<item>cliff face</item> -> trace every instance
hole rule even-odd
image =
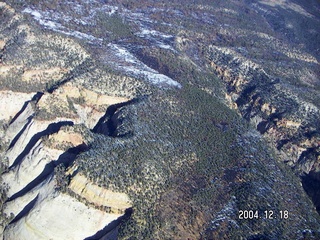
[[[3,206],[4,216],[7,216],[7,225],[2,233],[4,239],[82,239],[93,236],[100,237],[113,230],[120,220],[132,206],[132,202],[126,194],[102,188],[91,182],[78,171],[74,162],[80,153],[88,150],[92,138],[90,130],[94,128],[110,106],[130,101],[130,95],[119,97],[93,91],[74,83],[67,83],[71,74],[74,78],[74,70],[90,56],[76,43],[57,36],[40,35],[36,37],[32,29],[23,23],[21,16],[5,3],[1,3],[1,18],[6,20],[1,26],[2,34],[6,31],[5,40],[1,42],[1,55],[2,59],[1,70],[1,121],[7,123],[1,136],[2,142],[2,159],[6,161],[6,169],[2,176],[3,184],[7,186],[6,191],[7,200]],[[11,49],[16,37],[25,39],[19,44],[24,50]],[[60,58],[56,56],[62,47],[71,55]],[[31,55],[25,59],[14,57],[14,53]],[[71,63],[71,56],[79,57]],[[42,55],[42,51],[47,51],[46,55]],[[46,46],[39,46],[39,41]],[[50,62],[50,57],[54,63]]]
[[[203,239],[320,239],[319,216],[315,208],[319,206],[319,138],[319,61],[318,42],[318,18],[319,6],[317,2],[273,1],[186,1],[185,5],[175,1],[128,1],[124,2],[82,1],[43,2],[35,1],[16,2],[0,3],[0,100],[1,214],[1,231],[3,239]],[[251,210],[257,215],[249,219],[240,216],[240,211]]]
[[[280,155],[282,160],[291,166],[296,168],[300,174],[313,172],[315,173],[319,172],[319,140],[318,130],[319,122],[319,110],[316,105],[305,100],[294,91],[291,86],[286,86],[286,83],[281,83],[279,79],[272,77],[265,72],[262,67],[245,58],[234,52],[230,53],[224,49],[213,48],[211,58],[211,66],[226,83],[228,89],[226,97],[229,101],[232,107],[238,110],[244,118],[251,121],[259,132],[267,137]],[[233,68],[227,67],[233,64],[237,66]],[[226,56],[230,58],[229,61],[225,61]]]
[[[316,105],[303,99],[304,96],[299,96],[298,91],[287,85],[274,77],[267,74],[262,67],[234,52],[227,51],[224,49],[212,47],[211,66],[226,83],[228,90],[226,95],[233,107],[237,109],[243,117],[251,121],[259,132],[267,136],[282,156],[283,161],[297,168],[300,173],[319,172],[319,154],[317,150],[319,148],[318,123],[319,110]],[[236,65],[232,68],[228,66]],[[229,61],[224,60],[228,57]]]
[[[89,113],[93,108],[98,109],[96,115],[92,114],[90,118],[77,115],[75,108],[70,109],[64,104],[65,96],[55,93],[51,98],[45,94],[35,101],[30,99],[17,115],[13,119],[2,138],[10,145],[4,156],[8,161],[8,168],[2,176],[3,183],[8,185],[7,194],[8,199],[4,206],[4,213],[10,217],[10,222],[3,235],[5,239],[60,239],[66,236],[70,239],[82,239],[94,235],[110,223],[118,219],[125,214],[126,209],[131,208],[131,202],[126,194],[105,190],[91,183],[83,176],[74,171],[67,171],[67,168],[75,168],[73,163],[79,153],[87,150],[90,138],[87,132],[90,125],[94,126],[105,112],[98,112],[112,104],[127,100],[123,98],[107,97],[101,97],[103,101],[103,107],[98,99],[93,105],[83,106]],[[37,111],[48,114],[37,119],[35,116]],[[48,112],[48,106],[53,107],[56,103],[55,113]],[[59,116],[60,111],[64,111],[65,117]],[[12,98],[20,95],[10,92]],[[70,97],[73,98],[73,92],[69,89]],[[9,95],[8,91],[3,93],[5,97]],[[50,105],[42,103],[50,100]],[[57,213],[62,216],[57,218]],[[85,228],[81,227],[85,224]]]
[[[226,82],[228,89],[226,97],[229,101],[231,106],[239,111],[241,115],[252,123],[260,133],[267,137],[270,145],[274,147],[280,159],[294,169],[300,177],[304,188],[311,198],[319,213],[319,193],[316,186],[318,186],[320,173],[319,165],[320,161],[319,142],[319,110],[318,106],[303,99],[286,85],[286,83],[282,84],[277,80],[269,76],[264,72],[255,76],[257,72],[262,72],[261,67],[251,73],[250,74],[250,66],[247,73],[243,73],[242,69],[232,69],[228,68],[228,63],[222,61],[219,68],[218,65],[219,59],[215,59],[211,64],[214,69],[221,77]],[[242,58],[242,64],[248,61]],[[316,94],[312,89],[310,94]],[[267,90],[268,94],[264,94]]]
[[[319,193],[315,190],[319,179],[319,162],[320,158],[319,145],[319,75],[319,50],[315,41],[319,41],[318,30],[319,19],[315,16],[319,13],[319,6],[315,1],[305,2],[298,2],[294,1],[286,2],[261,1],[257,2],[249,1],[231,2],[225,3],[217,3],[218,7],[207,6],[207,10],[213,13],[212,26],[208,27],[211,31],[210,38],[204,34],[197,34],[191,31],[181,31],[176,39],[176,45],[178,49],[185,52],[194,62],[213,70],[225,84],[225,99],[230,108],[235,109],[242,117],[248,121],[265,137],[280,159],[295,170],[296,174],[301,177],[303,185],[319,210]],[[307,187],[304,181],[312,182],[313,188]],[[242,15],[239,11],[240,9],[244,11]]]
[[[244,31],[239,40],[250,39],[250,44],[245,44],[245,47],[238,47],[222,46],[218,43],[208,46],[206,58],[210,66],[226,84],[226,98],[232,108],[236,109],[245,119],[251,122],[260,133],[267,138],[271,146],[273,146],[280,159],[294,169],[301,177],[303,185],[319,211],[319,194],[314,188],[319,182],[319,162],[320,158],[319,145],[319,61],[319,50],[310,51],[313,41],[318,38],[311,33],[320,20],[305,10],[304,2],[299,5],[292,3],[280,3],[274,4],[267,1],[261,4],[251,4],[250,9],[258,13],[265,13],[260,21],[269,24],[264,31],[256,32]],[[310,37],[304,38],[298,34],[302,32],[311,32]],[[238,31],[230,29],[225,34],[229,39],[231,34]],[[300,22],[308,22],[305,28],[296,25]],[[296,19],[293,20],[292,11],[297,13]],[[273,15],[270,11],[275,11],[278,13]],[[261,46],[257,53],[256,46]],[[313,187],[307,186],[312,182]],[[301,45],[295,45],[298,41]],[[275,21],[279,21],[276,25]]]

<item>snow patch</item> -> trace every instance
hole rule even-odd
[[[171,35],[164,34],[160,32],[155,30],[143,29],[142,30],[140,33],[137,34],[141,36],[149,35],[156,36],[164,38],[173,38],[173,36]]]
[[[91,35],[82,32],[69,30],[69,29],[65,27],[61,24],[53,21],[46,18],[47,13],[41,13],[38,11],[28,8],[26,8],[21,12],[31,14],[34,18],[36,20],[40,23],[39,24],[47,28],[56,32],[62,33],[66,35],[75,37],[79,39],[83,39],[87,40],[91,42],[95,42],[102,43],[103,39],[101,38],[97,38]],[[68,21],[70,21],[69,17],[68,19],[67,17]]]
[[[170,45],[161,43],[158,43],[158,46],[161,48],[169,50],[175,51],[175,49],[173,49]]]
[[[105,13],[111,15],[118,12],[118,7],[107,5],[100,6],[97,2],[85,1],[83,5],[75,4],[71,2],[67,2],[70,6],[73,12],[78,16],[76,17],[69,12],[42,11],[38,9],[26,8],[21,12],[30,14],[41,25],[48,29],[70,36],[85,40],[91,43],[99,44],[101,46],[103,40],[102,38],[98,38],[85,32],[81,32],[73,29],[72,24],[76,23],[84,26],[88,26],[95,23],[94,17],[95,17],[97,13]],[[120,70],[131,76],[143,79],[157,85],[166,85],[180,88],[181,84],[169,77],[158,72],[140,61],[126,49],[115,44],[109,44],[106,48],[106,53],[102,60],[111,65],[116,69]],[[164,49],[172,51],[177,51],[170,45],[173,42],[174,36],[151,29],[148,27],[149,23],[153,21],[141,13],[134,13],[124,8],[123,12],[129,20],[140,26],[140,31],[136,35],[147,40],[152,44]],[[86,4],[90,5],[90,8],[86,8]]]
[[[155,70],[149,67],[139,60],[126,49],[116,44],[108,44],[109,52],[107,51],[105,60],[110,64],[110,63],[119,70],[121,70],[132,76],[144,79],[156,85],[167,85],[175,87],[181,88],[181,84],[176,81],[165,75],[161,74]]]
[[[217,216],[211,221],[211,229],[214,229],[218,227],[221,223],[226,221],[237,228],[240,227],[234,219],[236,215],[236,202],[235,204],[236,197],[234,196],[232,196],[231,200],[224,206],[222,210],[218,212]]]
[[[35,10],[29,9],[31,8],[27,8],[22,11],[24,13],[28,13],[32,15],[33,17],[41,19],[40,18],[42,17],[41,13]]]
[[[151,30],[144,27],[141,27],[141,31],[135,34],[138,36],[145,39],[149,40],[159,47],[165,49],[170,50],[175,52],[175,49],[167,43],[173,39],[174,37],[174,36],[166,34],[160,32],[155,30]]]

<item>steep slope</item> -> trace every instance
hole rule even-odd
[[[1,152],[2,190],[1,188],[3,239],[10,239],[285,239],[318,239],[320,235],[320,219],[315,207],[319,204],[316,188],[319,169],[319,91],[318,49],[309,45],[318,43],[300,35],[308,31],[317,40],[318,4],[312,1],[308,4],[316,7],[311,11],[304,3],[264,1],[186,1],[185,6],[178,1],[71,1],[53,1],[32,1],[0,3],[0,40]],[[301,186],[300,175],[305,190],[312,198],[314,206]],[[305,30],[300,25],[301,21],[308,24]]]
[[[9,217],[4,220],[6,225],[3,234],[4,239],[59,239],[67,237],[69,239],[82,239],[94,236],[102,236],[113,230],[132,206],[132,202],[126,194],[104,189],[92,183],[77,171],[73,163],[81,152],[88,150],[92,133],[89,130],[94,128],[110,106],[129,101],[131,96],[118,97],[89,90],[77,84],[73,84],[69,81],[82,71],[75,70],[89,57],[80,46],[57,36],[40,35],[36,39],[34,35],[36,30],[32,30],[12,8],[1,2],[1,17],[8,20],[7,25],[2,25],[3,31],[7,31],[2,58],[1,93],[1,120],[7,124],[2,135],[2,149],[6,150],[1,157],[7,161],[7,165],[2,177],[3,184],[8,186],[5,193],[7,198],[3,207],[4,215]],[[56,54],[61,54],[60,49],[67,49],[71,56],[74,54],[73,49],[76,49],[79,60],[74,60],[70,66],[70,55],[56,61]],[[29,60],[13,57],[14,54],[20,55],[24,50],[39,52],[46,50],[48,55],[38,55],[30,53]],[[21,50],[12,49],[11,44],[17,44],[13,39],[20,35],[23,39],[20,43]],[[66,66],[66,60],[69,66],[62,72],[50,64]],[[21,74],[10,70],[16,69],[19,60],[24,63],[20,66]],[[41,40],[41,46],[37,41]]]

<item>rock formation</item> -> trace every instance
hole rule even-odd
[[[319,49],[318,18],[319,9],[314,1],[221,1],[187,1],[183,5],[178,1],[78,1],[8,1],[0,3],[0,171],[1,175],[0,202],[0,236],[4,239],[201,239],[320,239],[319,205],[320,193],[317,187],[320,181],[319,132]],[[253,211],[254,216],[241,219],[240,211]]]
[[[76,170],[75,160],[78,154],[88,149],[90,144],[90,129],[94,128],[110,106],[129,101],[131,97],[120,97],[104,94],[87,89],[77,84],[69,83],[64,79],[82,60],[62,68],[59,62],[55,61],[56,66],[50,67],[50,62],[43,62],[35,68],[30,61],[20,65],[1,65],[1,76],[2,86],[10,76],[16,79],[9,82],[8,88],[2,87],[1,93],[1,121],[8,124],[1,138],[4,145],[8,147],[2,158],[7,159],[7,167],[2,177],[3,184],[8,186],[6,193],[8,199],[4,205],[4,214],[9,217],[9,224],[4,230],[3,239],[82,239],[97,235],[101,237],[114,229],[118,220],[132,207],[132,202],[126,194],[102,188],[89,181],[86,177]],[[53,39],[43,35],[42,42],[51,48],[55,45],[59,48],[77,51],[77,56],[81,56],[81,47],[53,36]],[[20,23],[14,34],[22,34],[18,31],[26,32],[26,45],[31,46],[41,39],[34,36],[30,27]],[[10,19],[10,23],[21,20],[21,16],[5,3],[1,3],[1,12]],[[52,92],[42,92],[44,88],[24,89],[28,92],[19,92],[15,87],[15,81],[32,86],[43,86]],[[11,41],[9,33],[5,41],[1,41],[1,50],[5,52],[11,45],[5,42]],[[63,84],[60,88],[54,88],[55,84]],[[8,26],[7,30],[15,30]],[[89,57],[84,52],[83,57]]]
[[[89,91],[82,91],[78,88],[71,88],[66,86],[51,94],[44,94],[34,101],[30,97],[23,109],[4,112],[8,114],[16,113],[3,138],[10,145],[5,155],[8,160],[8,169],[2,176],[3,182],[9,186],[7,192],[8,199],[4,207],[4,211],[7,216],[13,216],[10,223],[4,232],[4,239],[59,239],[67,237],[69,239],[82,239],[94,235],[110,223],[118,219],[125,214],[125,211],[131,207],[131,202],[126,194],[103,189],[91,183],[79,173],[67,171],[67,168],[75,168],[73,163],[79,153],[86,150],[89,144],[88,129],[93,128],[109,106],[128,100],[124,98],[108,97]],[[72,100],[80,97],[80,92],[86,100],[77,107],[84,109],[78,114]],[[7,98],[20,95],[12,92],[1,92]],[[8,120],[10,116],[6,115],[1,120]],[[53,108],[56,112],[50,112]],[[42,220],[44,215],[46,220]]]

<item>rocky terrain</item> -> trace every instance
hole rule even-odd
[[[0,2],[0,77],[1,235],[2,239],[320,239],[320,156],[319,147],[320,141],[319,20],[320,6],[318,1],[268,1],[186,1],[183,5],[178,1],[53,1],[13,1]],[[240,211],[251,210],[260,216],[241,219]]]

